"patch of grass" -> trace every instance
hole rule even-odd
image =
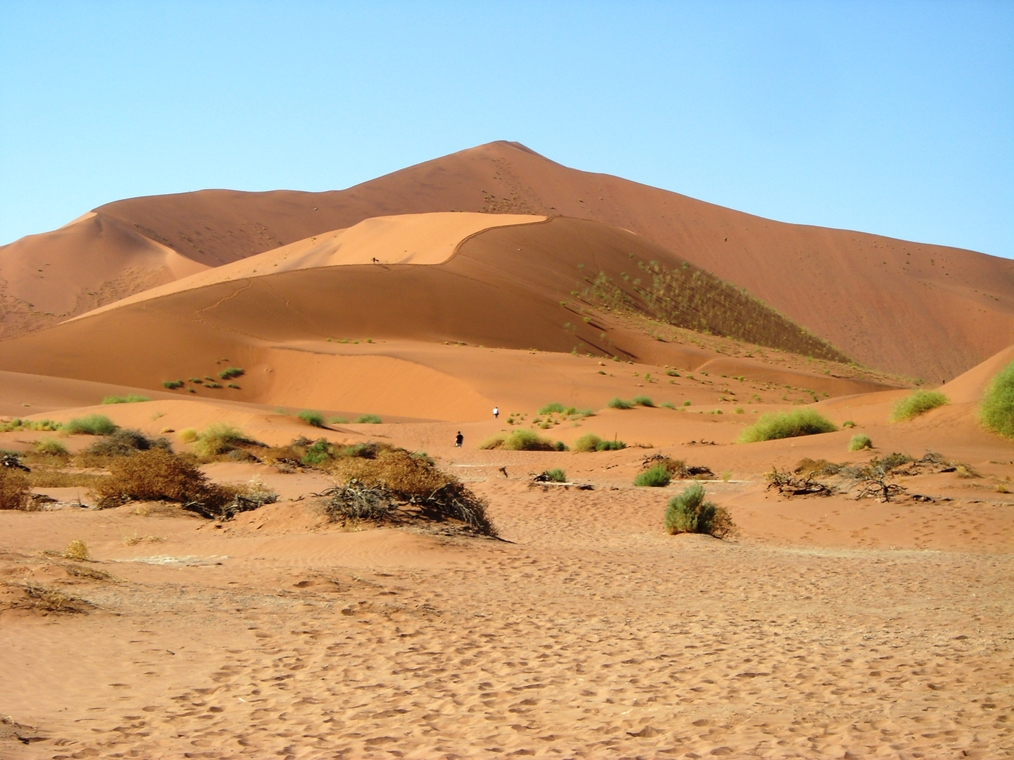
[[[348,420],[343,417],[338,416],[329,418],[329,424],[347,424]]]
[[[735,532],[735,526],[728,511],[705,499],[705,489],[698,483],[694,483],[669,501],[665,516],[665,528],[670,534],[691,533],[706,534],[721,538],[731,535]]]
[[[193,447],[194,454],[202,460],[209,461],[228,453],[236,450],[239,444],[250,444],[255,442],[249,438],[239,429],[225,423],[213,423],[198,434]]]
[[[219,379],[227,380],[239,377],[245,374],[245,370],[238,367],[230,367],[219,373]]]
[[[602,439],[598,436],[592,433],[587,433],[579,438],[574,444],[573,449],[578,452],[593,452],[600,451],[619,450],[627,447],[624,442],[616,440],[611,441]]]
[[[70,542],[62,554],[65,559],[80,561],[84,561],[89,559],[89,550],[85,542],[76,538]]]
[[[894,422],[910,420],[940,406],[948,404],[949,400],[944,394],[937,391],[930,391],[918,390],[898,402],[892,410],[891,419]]]
[[[299,412],[296,416],[311,426],[320,428],[324,426],[324,417],[320,412],[311,410],[304,410]]]
[[[634,397],[631,401],[632,404],[640,406],[649,407],[654,407],[655,405],[651,398],[643,395],[639,395]]]
[[[567,407],[557,401],[552,403],[548,404],[538,410],[538,415],[559,414],[567,413]]]
[[[117,426],[107,417],[103,415],[94,414],[83,417],[72,419],[63,426],[63,431],[68,434],[72,435],[77,434],[100,435],[104,436],[109,435],[117,430]]]
[[[508,433],[502,433],[487,439],[481,443],[478,448],[487,450],[494,449],[500,449],[516,451],[551,451],[556,449],[553,443],[529,429],[518,429]]]
[[[184,386],[184,380],[170,380],[168,381],[163,381],[162,384],[165,388],[170,389],[176,389],[180,388]]]
[[[193,428],[185,428],[179,432],[178,436],[181,441],[185,443],[192,443],[198,439],[198,432]]]
[[[851,420],[848,420],[842,423],[842,429],[854,428],[857,426],[855,422]]]
[[[633,408],[634,404],[631,402],[615,397],[607,402],[607,407],[615,409],[625,410]]]
[[[638,487],[663,487],[668,486],[671,481],[671,475],[667,467],[663,464],[658,464],[637,474],[634,480],[634,485]]]
[[[59,423],[49,419],[39,420],[29,420],[18,418],[14,418],[6,423],[0,423],[0,432],[12,432],[24,430],[55,432],[61,430],[63,426]]]
[[[115,404],[139,403],[151,401],[150,397],[134,394],[122,396],[115,395],[107,396],[102,400],[102,405]]]
[[[27,510],[30,505],[30,490],[28,478],[24,472],[12,468],[0,466],[0,510]]]
[[[308,446],[300,459],[301,463],[308,466],[319,467],[330,462],[339,456],[335,446],[322,437]]]
[[[672,410],[676,409],[675,405],[671,402],[667,401],[660,403],[660,407]]]
[[[566,472],[560,468],[553,468],[540,473],[543,480],[561,483],[567,482]]]
[[[852,435],[848,445],[848,450],[851,452],[859,451],[865,449],[872,449],[873,445],[869,436],[862,434]]]
[[[382,424],[382,419],[380,416],[373,414],[365,414],[355,418],[355,423],[362,424]]]
[[[144,451],[154,448],[172,449],[168,440],[164,438],[154,439],[150,438],[138,430],[121,428],[93,444],[78,455],[75,461],[78,467],[105,467],[111,458],[130,456],[140,451]]]
[[[744,430],[741,434],[739,440],[745,443],[764,441],[832,432],[836,430],[836,426],[824,417],[812,409],[800,409],[789,412],[766,414],[761,416],[756,423]]]
[[[979,404],[978,414],[980,423],[988,430],[1008,438],[1014,438],[1014,361],[1003,369],[992,379]]]
[[[46,438],[36,441],[33,445],[33,450],[38,454],[49,457],[67,458],[69,455],[67,448],[59,441],[53,438]]]

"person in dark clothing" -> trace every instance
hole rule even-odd
[[[461,447],[463,443],[463,434],[459,431],[458,431],[455,438],[455,447]]]

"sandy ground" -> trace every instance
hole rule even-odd
[[[154,506],[0,514],[0,567],[7,581],[51,583],[95,606],[87,613],[55,615],[20,609],[0,611],[0,714],[10,716],[0,755],[13,758],[146,757],[487,757],[513,754],[550,757],[1000,757],[1014,752],[1014,634],[1014,505],[941,477],[927,484],[941,500],[933,504],[880,504],[842,499],[778,499],[754,477],[706,484],[710,494],[731,509],[742,530],[736,541],[667,536],[660,527],[666,499],[681,488],[634,489],[628,480],[644,451],[583,455],[438,449],[430,453],[489,500],[504,540],[473,539],[400,529],[344,530],[327,524],[307,501],[278,503],[220,525]],[[257,465],[221,464],[208,470],[218,480],[239,482],[258,475],[289,498],[328,485],[322,475],[281,475]],[[572,480],[594,485],[593,491],[529,485],[528,474],[552,464],[566,466]],[[94,561],[79,564],[45,554],[77,538],[87,541]],[[111,574],[106,581],[73,575],[78,566]]]

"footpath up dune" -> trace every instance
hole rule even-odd
[[[115,225],[147,240],[110,242],[114,252],[101,254],[121,261],[131,286],[125,286],[110,272],[98,285],[119,297],[137,291],[141,271],[148,287],[178,277],[170,269],[142,263],[149,243],[166,246],[198,268],[219,266],[377,216],[452,211],[566,216],[594,220],[629,231],[747,290],[860,363],[938,383],[955,377],[1014,341],[1014,263],[978,253],[851,232],[775,222],[613,177],[565,168],[515,143],[495,142],[414,166],[342,191],[323,193],[209,191],[117,201],[97,209],[91,224]],[[0,248],[0,274],[11,294],[23,289],[25,275],[52,263],[44,235]],[[87,296],[97,285],[88,284],[70,289],[82,303],[53,317],[21,300],[4,315],[1,335],[19,334],[80,313],[97,304]]]

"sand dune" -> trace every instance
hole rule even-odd
[[[966,251],[889,239],[873,235],[774,222],[613,177],[568,169],[514,143],[496,142],[427,162],[345,190],[326,193],[211,191],[119,201],[99,208],[90,224],[114,225],[173,250],[196,267],[219,266],[377,216],[445,211],[553,215],[592,219],[634,232],[653,243],[746,289],[860,362],[934,382],[947,381],[1014,341],[1014,294],[1009,287],[1011,262]],[[116,297],[169,280],[171,273],[153,265],[130,263],[139,252],[143,260],[148,242],[110,241],[113,250],[100,255],[124,262],[121,269],[135,271],[128,285],[116,285],[112,274],[104,281]],[[51,262],[48,246],[37,236],[0,249],[9,291],[21,291],[28,274]],[[19,310],[8,309],[3,334],[13,335],[50,323],[55,319],[19,302]],[[86,297],[94,285],[76,289],[81,305],[61,314],[74,316],[97,304]]]

